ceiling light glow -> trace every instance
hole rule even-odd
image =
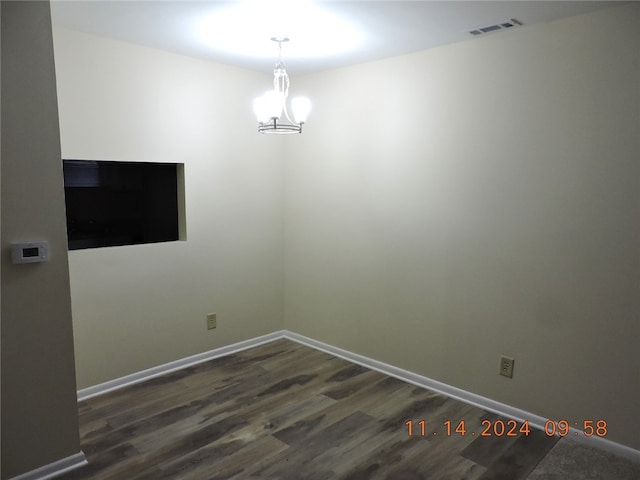
[[[196,27],[196,33],[200,41],[216,50],[242,56],[258,58],[273,58],[273,47],[267,40],[273,37],[288,37],[295,40],[287,51],[287,58],[306,58],[336,55],[353,50],[362,42],[362,34],[357,28],[345,20],[321,8],[309,0],[245,0],[225,9],[219,9],[206,18],[199,21]]]

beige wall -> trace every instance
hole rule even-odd
[[[2,346],[1,364],[2,416],[2,480],[79,452],[79,447],[70,296],[57,107],[49,6],[47,2],[2,2],[1,52],[2,76],[1,217]],[[46,263],[26,265],[11,265],[10,244],[43,239],[49,242],[50,260]]]
[[[609,425],[608,439],[640,449],[637,410],[640,400],[640,254],[640,60],[640,4],[525,28],[392,59],[298,78],[295,86],[313,96],[314,110],[302,142],[287,146],[285,233],[285,328],[549,418],[574,420],[605,419]],[[500,354],[516,357],[515,376],[511,381],[497,374]]]
[[[258,96],[270,82],[268,73],[260,74],[57,28],[54,33],[63,158],[171,162],[185,163],[187,241],[72,251],[69,255],[73,315],[79,388],[86,387],[194,354],[281,329],[283,320],[283,180],[282,139],[257,135],[251,104],[252,95]],[[206,331],[206,314],[212,312],[218,313],[218,329]]]

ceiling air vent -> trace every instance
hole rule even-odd
[[[470,35],[476,36],[496,31],[503,30],[522,25],[522,22],[515,19],[510,19],[510,20],[491,25],[475,28],[469,31]]]

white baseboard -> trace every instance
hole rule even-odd
[[[438,392],[466,403],[494,413],[520,421],[527,420],[532,427],[543,429],[547,418],[511,406],[452,386],[406,370],[309,338],[299,334],[285,330],[284,338],[294,341],[388,375],[423,388]],[[576,439],[581,443],[619,456],[640,463],[640,451],[595,435],[590,437],[583,436],[582,431],[571,429],[569,434],[579,433],[579,435],[571,437]]]
[[[102,383],[97,385],[78,390],[77,395],[79,401],[85,400],[138,383],[178,370],[214,359],[219,357],[228,355],[264,344],[284,337],[284,331],[277,331],[272,333],[208,351],[187,357],[161,365],[137,372]]]
[[[526,420],[534,428],[543,429],[547,418],[532,413],[461,389],[397,367],[313,339],[287,330],[281,330],[272,333],[209,351],[135,373],[78,391],[78,401],[83,400],[115,390],[193,365],[280,339],[285,338],[344,359],[417,386],[431,390],[480,408],[521,422]],[[640,462],[640,451],[628,447],[597,436],[587,437],[580,435],[576,437],[582,443],[636,462]],[[571,433],[579,432],[571,429]]]
[[[8,480],[47,480],[52,479],[77,468],[80,468],[88,463],[83,452],[81,450],[80,452],[22,474],[11,478]]]

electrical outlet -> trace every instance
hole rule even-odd
[[[209,330],[214,329],[217,327],[217,320],[216,313],[211,313],[207,315],[207,327]]]
[[[511,378],[513,377],[514,359],[506,356],[501,356],[500,361],[500,369],[499,374],[506,377]]]

